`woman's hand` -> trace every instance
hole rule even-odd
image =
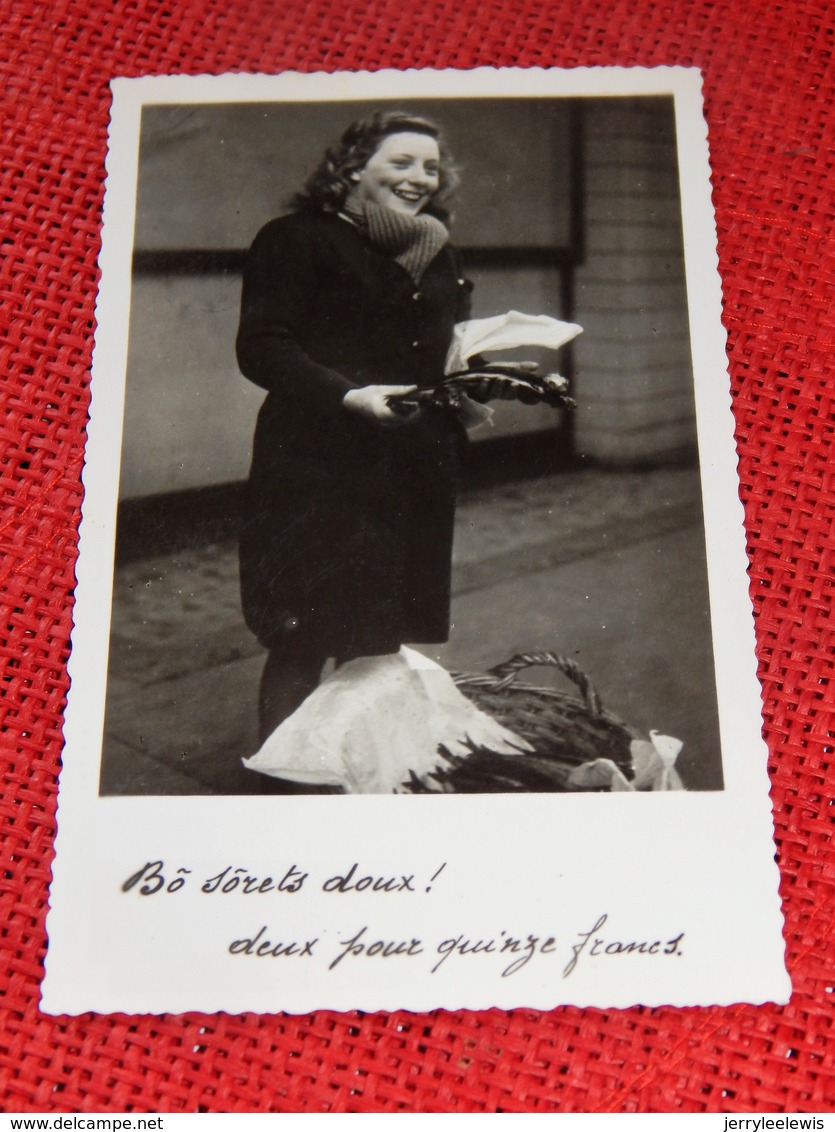
[[[355,412],[364,417],[375,421],[385,427],[395,427],[403,425],[420,413],[420,406],[409,407],[407,411],[395,411],[389,403],[390,398],[404,396],[416,391],[417,387],[413,385],[369,385],[350,390],[343,399],[343,404],[348,411]]]

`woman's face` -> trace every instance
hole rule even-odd
[[[369,201],[409,215],[416,215],[428,204],[440,187],[440,155],[437,141],[431,136],[419,133],[403,132],[386,136],[363,168],[352,176],[355,186],[349,197],[350,203],[359,204]]]

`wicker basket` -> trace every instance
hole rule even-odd
[[[452,674],[458,688],[477,706],[524,739],[534,748],[530,755],[502,755],[475,749],[464,759],[445,753],[451,767],[436,774],[441,790],[460,793],[527,792],[569,792],[575,789],[568,781],[573,769],[600,758],[611,760],[629,781],[634,777],[630,747],[632,740],[643,736],[601,706],[599,696],[580,667],[570,659],[549,652],[523,653],[483,674]],[[581,695],[516,683],[517,674],[532,666],[555,667],[571,680]],[[429,788],[415,781],[411,784],[413,792],[426,792]]]

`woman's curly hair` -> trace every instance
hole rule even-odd
[[[329,147],[318,167],[306,183],[303,191],[293,197],[291,205],[296,211],[312,207],[335,213],[341,209],[354,186],[351,175],[361,170],[379,147],[384,138],[393,134],[408,132],[428,135],[438,142],[440,155],[439,188],[423,211],[445,222],[449,220],[450,214],[446,205],[459,181],[451,156],[440,128],[431,120],[399,111],[377,111],[368,117],[356,120],[345,130],[340,139]]]

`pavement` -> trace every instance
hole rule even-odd
[[[483,671],[519,652],[547,649],[572,656],[591,677],[606,706],[642,732],[653,728],[684,740],[678,767],[689,789],[717,789],[722,781],[698,474],[693,468],[616,472],[598,469],[571,471],[464,492],[459,504],[453,566],[453,631],[447,645],[419,647],[452,671]],[[239,762],[256,750],[256,697],[264,652],[244,626],[239,608],[236,545],[225,542],[135,560],[116,568],[101,786],[102,794],[240,794],[259,791],[258,777]],[[541,687],[565,679],[540,667],[522,678]]]

